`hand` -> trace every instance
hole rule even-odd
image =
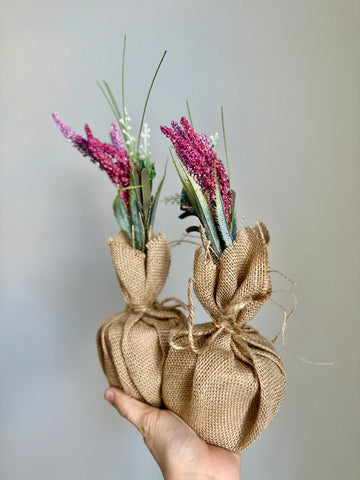
[[[240,454],[228,451],[219,447],[209,445],[198,436],[181,418],[171,411],[158,409],[147,405],[130,397],[120,389],[112,387],[105,391],[105,397],[117,410],[120,414],[134,424],[143,436],[145,443],[161,469],[165,480],[189,480],[193,479],[202,480],[240,480]]]

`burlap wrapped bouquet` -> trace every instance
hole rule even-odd
[[[211,254],[210,248],[199,248],[195,253],[193,282],[195,293],[202,305],[212,318],[212,322],[193,326],[190,318],[188,331],[175,334],[165,364],[163,386],[163,398],[166,406],[186,421],[206,442],[234,451],[240,451],[256,440],[275,416],[283,398],[286,386],[286,377],[282,360],[270,343],[248,324],[271,294],[272,289],[270,279],[268,253],[269,233],[261,222],[255,228],[248,227],[239,231],[236,239],[222,254],[219,260]]]
[[[234,451],[239,451],[250,445],[264,430],[276,414],[285,392],[286,376],[281,359],[271,344],[256,331],[247,325],[271,294],[268,254],[269,233],[262,223],[253,228],[248,227],[239,231],[236,239],[217,260],[206,245],[195,252],[193,283],[195,294],[212,319],[210,323],[193,325],[191,301],[188,324],[185,328],[183,315],[179,309],[158,303],[156,299],[166,280],[170,262],[170,251],[164,235],[156,236],[149,242],[146,255],[132,248],[122,233],[109,240],[113,262],[127,306],[126,310],[105,320],[98,331],[97,341],[100,360],[110,385],[121,387],[129,394],[151,405],[165,407],[178,414],[207,442]]]
[[[171,254],[165,235],[153,236],[147,245],[147,250],[146,254],[132,247],[124,232],[120,232],[108,241],[114,266],[121,288],[123,297],[127,305],[125,311],[107,318],[100,327],[97,333],[97,344],[99,356],[102,367],[110,385],[120,387],[133,397],[156,407],[163,406],[162,395],[162,386],[163,366],[168,348],[168,335],[174,328],[178,328],[183,324],[184,316],[180,310],[173,306],[169,307],[156,300],[166,281],[169,270]]]

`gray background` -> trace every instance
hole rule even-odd
[[[181,1],[33,1],[2,1],[1,148],[2,157],[1,206],[1,413],[1,476],[5,479],[78,479],[161,478],[160,472],[137,431],[103,401],[106,381],[98,363],[94,337],[101,320],[124,308],[108,251],[107,238],[118,232],[111,207],[116,190],[103,173],[68,145],[53,123],[49,113],[56,110],[79,134],[87,121],[97,137],[106,140],[112,115],[95,82],[105,78],[120,96],[122,36],[128,34],[126,81],[127,105],[137,134],[143,101],[154,70],[165,48],[169,52],[153,92],[146,119],[152,128],[152,151],[161,171],[167,157],[168,140],[160,134],[158,126],[185,113],[185,99],[189,99],[196,129],[209,133],[221,131],[220,105],[224,105],[233,184],[238,192],[237,212],[250,225],[261,219],[268,226],[272,239],[270,247],[271,265],[294,278],[299,305],[287,331],[287,346],[312,361],[335,362],[334,368],[305,364],[281,348],[288,374],[288,388],[282,408],[271,426],[242,456],[242,479],[357,479],[359,474],[359,352],[358,347],[359,233],[359,2],[347,0],[301,0]],[[185,288],[191,272],[194,246],[174,248],[171,275],[162,296],[177,295],[185,300]],[[177,220],[177,206],[160,204],[156,227],[172,240],[179,238],[186,224]],[[252,324],[267,336],[273,336],[281,326],[282,312],[269,301]],[[171,165],[164,194],[168,195],[179,189],[179,183]],[[286,280],[274,275],[274,288],[290,288]],[[291,303],[284,294],[277,297],[288,309]],[[197,321],[205,321],[205,315],[197,308]]]

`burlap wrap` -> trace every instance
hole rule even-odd
[[[113,260],[125,301],[133,307],[106,320],[99,329],[97,340],[101,363],[111,385],[119,386],[131,395],[152,405],[165,407],[176,413],[207,442],[234,451],[239,451],[250,445],[264,430],[274,417],[281,403],[286,388],[286,376],[281,359],[271,344],[246,323],[251,320],[271,294],[268,252],[269,235],[265,226],[259,222],[254,228],[248,227],[239,231],[236,239],[217,260],[206,246],[198,248],[195,254],[193,283],[195,294],[212,319],[209,323],[193,326],[191,307],[187,327],[183,323],[183,316],[177,309],[162,311],[158,304],[144,312],[143,302],[147,298],[146,305],[154,302],[166,279],[170,261],[170,252],[164,236],[160,235],[150,242],[146,256],[125,244],[121,233],[109,241]],[[133,312],[135,305],[141,305],[142,311]]]
[[[218,261],[214,261],[210,251],[201,247],[195,252],[194,267],[194,290],[202,305],[212,318],[212,323],[193,325],[190,343],[189,333],[184,332],[177,335],[174,347],[170,348],[165,364],[163,386],[163,396],[165,405],[180,416],[207,442],[234,451],[243,450],[259,437],[275,415],[281,403],[286,387],[286,377],[282,360],[271,344],[245,322],[251,320],[271,294],[271,286],[268,255],[269,234],[264,224],[258,223],[255,228],[247,227],[239,231],[236,240],[223,253]],[[194,348],[187,347],[193,342]]]
[[[180,310],[175,307],[167,307],[155,300],[163,287],[168,275],[171,257],[170,248],[164,235],[154,236],[147,245],[147,254],[132,248],[124,234],[120,232],[115,237],[108,240],[115,269],[121,288],[123,297],[127,305],[126,310],[108,318],[102,323],[97,333],[97,344],[99,357],[102,367],[110,385],[120,387],[133,397],[156,407],[163,406],[161,391],[162,383],[163,364],[168,348],[168,335],[171,330],[183,324],[184,316]]]

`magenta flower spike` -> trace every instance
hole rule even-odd
[[[171,122],[172,129],[165,126],[160,127],[163,134],[170,139],[174,147],[178,157],[188,172],[197,183],[208,201],[213,214],[215,214],[216,181],[214,164],[216,164],[216,174],[221,194],[227,221],[229,221],[229,211],[233,202],[233,195],[230,189],[228,177],[225,169],[221,161],[212,148],[210,140],[203,134],[197,134],[186,118],[182,117],[180,121],[180,125],[174,121]]]
[[[87,136],[86,139],[77,134],[68,126],[62,121],[58,114],[53,113],[53,117],[60,130],[73,146],[79,150],[84,156],[88,156],[93,163],[97,163],[101,170],[105,170],[111,180],[119,189],[128,187],[130,184],[130,160],[126,149],[123,144],[118,127],[113,121],[111,124],[111,128],[110,136],[112,144],[102,142],[93,136],[91,129],[87,124],[84,128]],[[124,200],[129,211],[129,198],[128,189],[119,194]]]

